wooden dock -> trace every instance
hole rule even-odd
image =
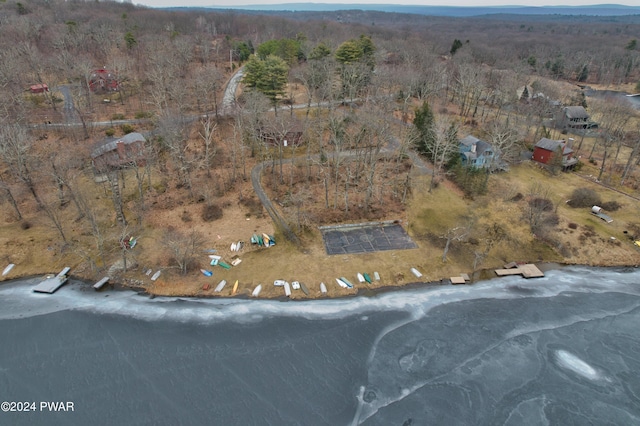
[[[503,269],[496,269],[495,272],[498,276],[521,275],[525,278],[531,278],[544,277],[544,273],[536,266],[533,264],[524,264],[519,266]]]
[[[35,287],[33,288],[33,292],[35,292],[51,294],[58,290],[60,287],[66,283],[68,279],[67,274],[70,270],[70,267],[65,267],[58,275],[54,276],[51,275],[47,277]]]

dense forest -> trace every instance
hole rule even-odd
[[[640,87],[640,17],[500,16],[453,18],[361,11],[267,14],[201,10],[165,11],[106,1],[0,1],[0,195],[6,224],[29,228],[36,215],[50,223],[50,240],[61,240],[93,270],[106,267],[120,246],[126,264],[126,239],[144,229],[153,209],[201,203],[203,221],[221,217],[226,195],[240,193],[239,201],[250,207],[257,202],[246,188],[251,168],[259,162],[271,163],[263,182],[285,213],[285,222],[298,234],[314,224],[366,219],[382,219],[401,211],[411,193],[411,165],[406,152],[415,147],[431,165],[433,186],[453,167],[458,138],[471,132],[494,143],[512,160],[548,133],[549,99],[562,105],[585,105],[580,86]],[[634,149],[624,171],[636,166],[638,130],[629,130],[630,107],[608,102],[595,102],[588,108],[606,133],[591,153],[602,153],[605,160],[623,145]],[[139,158],[109,170],[97,170],[91,154],[106,138],[141,132],[146,138]],[[182,271],[187,272],[193,253],[203,245],[196,235],[169,225],[163,232],[163,242]],[[236,103],[224,103],[224,88],[240,66],[245,68]],[[546,102],[522,102],[520,87],[529,87]],[[601,162],[600,178],[611,177],[619,158]],[[96,193],[108,194],[110,205],[93,201]],[[410,128],[415,118],[422,124]],[[285,147],[285,138],[296,142]],[[479,191],[473,184],[464,190]]]

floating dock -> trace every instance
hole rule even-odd
[[[544,277],[544,273],[536,266],[533,264],[525,264],[505,269],[496,269],[495,272],[498,276],[521,275],[525,278],[529,278]]]
[[[60,287],[66,283],[68,279],[67,274],[70,270],[70,267],[65,267],[58,275],[54,276],[50,275],[33,289],[34,292],[44,293],[51,294],[58,290]]]

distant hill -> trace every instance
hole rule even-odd
[[[207,9],[241,10],[252,11],[291,12],[295,11],[306,12],[321,12],[347,10],[377,11],[384,12],[435,16],[466,17],[481,16],[494,14],[509,15],[561,15],[606,16],[640,15],[640,6],[631,6],[612,4],[607,4],[587,6],[544,6],[540,7],[522,6],[482,6],[464,7],[442,6],[416,6],[385,4],[339,4],[317,3],[286,3],[284,4],[259,5],[229,6],[225,7],[215,6],[207,7]],[[175,9],[190,9],[188,8],[171,8]]]

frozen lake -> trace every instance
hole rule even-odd
[[[88,285],[71,282],[52,296],[30,292],[37,279],[0,284],[0,401],[37,402],[37,412],[0,412],[0,424],[19,425],[354,425],[425,425],[640,424],[640,270],[567,267],[535,280],[506,277],[472,285],[400,290],[369,297],[307,302],[290,302],[247,300],[215,300],[151,299],[129,291],[95,293]],[[41,401],[73,402],[74,412],[39,411]]]

